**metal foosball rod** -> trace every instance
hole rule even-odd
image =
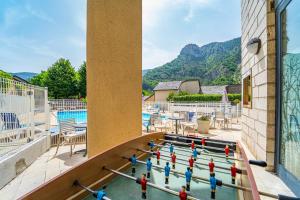
[[[190,138],[182,136],[179,136],[167,135],[167,137],[171,137],[177,139],[185,139],[192,140],[200,142],[202,142],[201,138],[202,140],[202,138],[207,139],[208,139],[210,138],[200,137],[200,139],[194,138]],[[226,143],[227,142],[223,142],[209,141],[205,140],[205,143],[217,144],[226,145],[233,146],[232,143],[228,142]]]
[[[216,164],[217,163],[232,164],[231,163],[219,160],[215,160]],[[189,156],[181,153],[178,153],[178,152],[177,150],[176,154],[182,156]],[[200,157],[201,160],[205,160],[210,161],[210,159],[208,158]],[[168,153],[170,151],[165,150],[161,148],[160,151]],[[191,153],[190,150],[189,153]]]
[[[207,153],[206,153],[202,151],[200,151],[199,154],[203,155],[212,156],[220,158],[224,158],[226,157],[217,154]],[[191,150],[186,149],[178,146],[175,146],[177,150],[183,151],[186,152],[191,153]],[[243,160],[239,159],[229,157],[226,159],[230,160],[234,160],[241,161]],[[158,144],[155,144],[156,146],[161,147],[167,147],[171,145],[167,144],[166,146]]]
[[[230,174],[230,173],[225,171],[213,170],[216,172],[226,174]],[[186,165],[184,166],[189,167],[189,165],[181,162],[176,161],[176,163],[183,165]],[[199,166],[195,165],[195,167],[197,167],[201,170],[208,170],[210,169],[204,168],[200,168]],[[162,158],[160,159],[163,160],[167,162],[170,160]],[[176,158],[176,159],[180,160],[177,158]]]
[[[147,186],[148,185],[159,190],[166,192],[175,196],[179,196],[179,192],[177,192],[173,190],[159,186],[153,183],[149,182],[147,182]],[[138,178],[131,176],[116,170],[110,169],[106,167],[103,167],[103,169],[107,170],[115,174],[117,174],[123,177],[133,180],[137,182],[138,180]],[[188,194],[187,199],[192,200],[200,200],[200,199],[193,197],[189,195]]]
[[[200,148],[207,149],[217,150],[224,151],[224,150],[223,148],[215,147],[206,146],[195,144],[195,146]],[[158,139],[161,141],[180,144],[190,146],[190,143],[176,141],[174,140]],[[230,151],[233,151],[231,148]]]
[[[82,188],[89,192],[96,198],[99,200],[112,200],[104,195],[106,195],[104,191],[105,187],[103,187],[103,189],[99,191],[95,191],[83,185],[77,180],[76,179],[73,183],[74,186],[77,186]]]
[[[217,155],[219,154],[206,153],[202,151],[198,153],[201,153],[199,154],[205,155],[212,156],[216,157],[230,160],[243,161],[243,159],[240,159],[231,157],[227,157],[227,159],[225,156]],[[182,144],[186,146],[190,146],[188,144],[184,143],[176,142],[172,141],[168,143],[170,143],[177,144],[175,143],[179,144]],[[177,146],[176,146],[178,149],[186,152],[191,152],[190,150],[184,149]],[[164,147],[164,145],[154,144],[160,147]],[[167,144],[168,146],[170,145],[168,144]]]
[[[155,152],[148,151],[146,150],[138,149],[136,150],[141,151],[145,153],[155,154]],[[213,166],[216,168],[217,168],[230,171],[230,168],[223,167],[217,166]],[[208,166],[208,162],[207,164],[198,162],[199,161],[195,161],[195,163],[200,165],[207,166]],[[176,158],[177,160],[186,161],[188,161],[181,158]],[[162,155],[160,156],[170,158],[170,156],[166,155]],[[182,155],[184,154],[175,153],[178,155]],[[166,152],[165,150],[164,152]],[[187,156],[186,154],[185,156]],[[224,173],[223,171],[222,173]]]
[[[236,189],[244,191],[252,191],[252,189],[247,187],[235,185],[227,183],[223,183],[222,181],[222,185],[223,185],[227,187]],[[276,199],[280,199],[279,197],[283,195],[276,195],[261,191],[259,191],[257,192],[261,195],[270,197]],[[192,175],[192,179],[195,180],[199,180],[203,182],[203,183],[210,184],[210,180],[206,178],[198,176]],[[171,172],[174,174],[178,174],[184,176],[185,176],[185,174],[179,171],[172,169],[171,168]],[[159,169],[163,169],[164,171],[164,168],[160,166],[153,164],[152,166]],[[146,162],[139,160],[137,160],[138,163],[146,165]],[[121,158],[128,159],[130,158],[123,157]]]

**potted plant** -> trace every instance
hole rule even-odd
[[[197,119],[198,128],[198,132],[201,133],[203,133],[208,134],[210,126],[210,117],[208,116],[201,116],[201,117]]]

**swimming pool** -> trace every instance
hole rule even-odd
[[[73,111],[58,111],[57,113],[57,117],[58,121],[62,121],[63,120],[74,118],[76,123],[86,123],[87,121],[87,111],[85,110],[73,110],[75,111],[71,110]]]
[[[57,117],[58,121],[64,120],[68,119],[73,118],[75,119],[76,123],[86,123],[87,121],[87,110],[75,110],[73,111],[58,111],[57,113]],[[142,113],[142,118],[143,122],[145,122],[149,121],[151,114],[149,113]],[[162,118],[164,119],[165,117],[163,116]]]

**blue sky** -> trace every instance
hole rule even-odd
[[[85,60],[86,36],[86,0],[4,0],[0,2],[0,69],[10,72],[26,71],[39,72],[46,69],[59,58],[63,57],[71,60],[72,64],[77,67]],[[240,0],[143,0],[143,69],[152,68],[161,65],[174,59],[179,53],[181,48],[188,43],[194,43],[200,45],[215,41],[222,41],[234,38],[240,36]]]
[[[86,0],[0,0],[0,69],[10,72],[17,72],[24,71],[39,72],[46,69],[59,58],[62,57],[70,59],[74,66],[79,66],[85,59],[86,55],[85,51],[86,47]]]
[[[143,0],[143,68],[145,69],[159,66],[176,58],[182,48],[189,43],[194,43],[200,46],[215,41],[223,41],[238,37],[241,35],[240,20],[240,0],[149,0]]]

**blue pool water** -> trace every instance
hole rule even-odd
[[[87,121],[87,111],[85,110],[77,110],[73,111],[59,111],[57,114],[58,121],[74,118],[76,123],[86,123]]]
[[[85,110],[76,110],[74,111],[59,111],[57,114],[58,121],[64,120],[67,119],[74,118],[77,124],[78,123],[86,123],[87,121],[87,111]],[[148,113],[142,113],[142,118],[143,122],[148,121],[149,121],[151,115]]]

